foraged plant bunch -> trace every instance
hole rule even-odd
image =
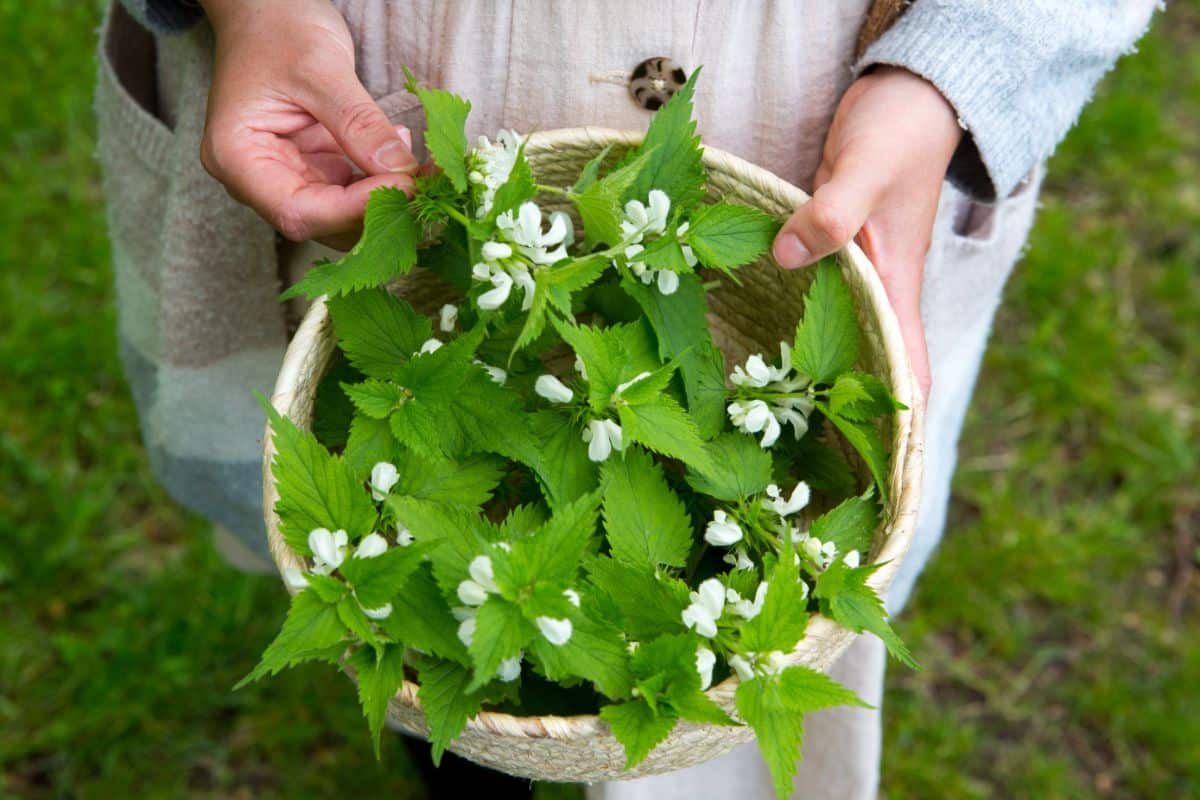
[[[805,711],[862,701],[821,673],[785,662],[817,610],[855,632],[872,631],[903,661],[913,663],[866,580],[879,566],[863,563],[878,521],[887,453],[876,425],[899,407],[878,378],[855,370],[859,341],[851,294],[833,262],[820,264],[793,339],[728,370],[709,333],[702,267],[734,274],[766,253],[780,222],[759,210],[724,202],[705,204],[702,153],[690,113],[695,77],[657,113],[642,144],[616,161],[607,150],[586,164],[571,188],[537,185],[520,136],[508,131],[469,150],[463,129],[470,104],[446,92],[414,85],[428,115],[427,146],[441,173],[418,179],[414,198],[383,188],[370,198],[363,239],[342,260],[317,266],[287,294],[326,295],[340,351],[318,390],[312,434],[271,410],[281,535],[311,566],[285,577],[296,593],[282,631],[244,683],[308,660],[353,668],[377,751],[388,702],[406,678],[417,681],[436,759],[481,708],[528,714],[598,712],[626,748],[628,768],[637,764],[683,720],[754,727],[782,797],[791,788]],[[463,296],[428,318],[382,287],[415,267],[431,271]],[[738,678],[735,721],[704,693],[732,673]],[[833,438],[835,430],[858,453],[872,477],[862,486]],[[562,209],[574,206],[582,228]]]

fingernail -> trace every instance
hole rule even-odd
[[[411,152],[412,144],[412,138],[411,131],[407,128],[403,126],[395,126],[395,129],[398,135]]]
[[[375,160],[384,169],[395,172],[407,172],[413,170],[416,166],[416,162],[411,153],[410,146],[405,143],[402,138],[384,145],[375,153]]]
[[[773,251],[776,261],[785,268],[794,268],[802,266],[811,259],[811,253],[794,233],[785,233],[778,237],[774,245]]]

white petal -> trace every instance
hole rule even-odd
[[[680,283],[680,279],[678,274],[672,271],[663,269],[658,271],[657,280],[657,285],[660,293],[664,295],[671,295],[675,293],[678,288]]]
[[[752,385],[756,387],[764,387],[769,381],[771,376],[769,368],[760,354],[755,354],[748,358],[745,366],[745,370],[752,380]]]
[[[318,561],[326,563],[334,558],[334,547],[332,534],[328,529],[322,528],[316,528],[311,531],[308,538],[308,547]]]
[[[482,605],[486,600],[488,596],[487,590],[476,581],[468,579],[461,581],[457,588],[457,595],[460,601],[466,606],[473,607]]]
[[[748,681],[754,678],[754,673],[753,668],[749,661],[742,656],[734,654],[728,658],[727,662],[737,675],[741,681]]]
[[[631,379],[623,383],[619,384],[614,393],[614,396],[619,396],[627,389],[634,384],[650,376],[652,373],[648,371],[643,371]]]
[[[572,589],[567,589],[563,591],[563,593],[567,600],[578,609],[582,603],[578,592]]]
[[[400,546],[405,547],[409,546],[413,543],[414,539],[413,533],[402,523],[397,520],[396,527],[397,534],[395,542]]]
[[[557,619],[544,616],[538,616],[535,621],[539,630],[549,643],[556,646],[562,646],[571,638],[573,627],[570,619]]]
[[[646,207],[639,200],[631,200],[626,203],[624,210],[625,216],[629,222],[639,230],[644,229],[647,225],[649,220]]]
[[[435,338],[429,338],[421,346],[418,354],[429,354],[435,352],[443,346],[442,342]]]
[[[482,367],[486,371],[493,382],[499,385],[505,385],[507,378],[507,372],[503,369],[499,367],[484,364]]]
[[[491,276],[491,280],[495,288],[481,294],[477,300],[478,307],[485,310],[493,310],[498,308],[506,302],[511,292],[513,280],[506,272],[500,272]]]
[[[385,538],[377,533],[370,533],[362,539],[353,556],[355,558],[363,559],[376,557],[386,552],[388,548],[388,544]]]
[[[588,380],[586,366],[580,357],[576,355],[574,363],[574,368],[584,380]]]
[[[574,225],[570,215],[562,211],[555,211],[550,214],[551,230],[555,230],[560,220],[565,232],[560,240],[563,245],[568,246],[574,243],[575,239]]]
[[[700,584],[696,593],[700,603],[711,615],[715,619],[719,619],[723,611],[725,602],[725,587],[718,578],[709,578]]]
[[[602,427],[610,443],[613,450],[621,451],[624,449],[623,436],[623,432],[619,424],[611,420],[602,420]]]
[[[702,646],[697,648],[696,657],[696,667],[701,679],[701,691],[706,690],[711,686],[713,671],[716,661],[716,657],[712,650]]]
[[[495,593],[499,591],[494,579],[493,565],[489,556],[481,555],[474,558],[470,563],[468,567],[468,571],[472,579],[486,590]]]
[[[522,667],[523,654],[519,654],[512,658],[502,661],[499,665],[497,671],[497,676],[501,681],[506,683],[514,681],[520,676]]]
[[[476,263],[472,269],[472,275],[476,280],[483,281],[490,280],[493,273],[492,269],[488,264],[482,263]]]
[[[601,420],[592,420],[583,434],[584,441],[589,442],[588,455],[590,460],[594,462],[603,462],[609,457],[613,449],[611,441]]]
[[[718,632],[715,619],[705,608],[697,603],[694,603],[685,608],[681,615],[682,620],[686,627],[695,630],[698,634],[707,638],[714,638]]]
[[[648,220],[649,224],[648,231],[661,235],[665,230],[671,202],[668,195],[660,190],[656,189],[650,191],[648,198],[649,204]]]
[[[524,291],[521,307],[522,311],[528,311],[532,306],[534,296],[536,288],[534,278],[530,275],[528,271],[521,270],[516,272],[514,277],[516,284]]]
[[[778,439],[782,429],[777,419],[772,415],[768,415],[766,423],[766,429],[760,443],[762,448],[770,448]]]
[[[624,254],[627,259],[634,259],[645,250],[643,244],[634,244],[624,248]]]
[[[390,602],[380,607],[372,609],[362,607],[363,612],[369,619],[376,620],[383,620],[390,616],[394,608]]]
[[[693,248],[691,246],[684,244],[681,248],[685,261],[689,267],[696,267],[698,263],[698,259],[694,252]]]
[[[535,393],[553,403],[570,403],[573,399],[573,391],[562,383],[556,376],[545,374],[538,377],[535,383]]]
[[[512,257],[513,251],[511,245],[505,243],[493,241],[490,241],[483,244],[481,248],[481,255],[487,261],[497,261]]]
[[[768,420],[774,419],[767,404],[761,400],[753,400],[746,407],[746,411],[744,427],[749,433],[756,433],[763,430],[768,424]]]
[[[476,626],[476,618],[472,616],[461,621],[457,631],[457,636],[464,645],[469,647],[473,638]]]
[[[458,307],[453,304],[444,304],[440,311],[439,318],[439,327],[442,332],[450,332],[454,330],[456,326],[458,314]]]
[[[856,568],[860,566],[861,557],[858,550],[851,550],[842,558],[845,565],[851,568]]]
[[[390,490],[399,481],[399,473],[396,467],[388,462],[378,462],[372,468],[369,481],[372,493],[373,499],[377,501],[382,501]]]
[[[545,233],[540,236],[539,244],[544,247],[555,247],[563,243],[567,236],[570,219],[565,213],[560,212],[555,214],[550,214],[550,227]]]

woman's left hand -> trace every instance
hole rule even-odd
[[[932,84],[902,68],[883,66],[855,81],[840,101],[825,143],[811,201],[797,209],[776,238],[772,253],[785,269],[810,265],[856,238],[874,264],[898,318],[907,349],[924,397],[928,397],[931,379],[920,309],[923,270],[942,184],[951,158],[963,135],[953,108]]]

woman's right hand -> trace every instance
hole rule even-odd
[[[289,239],[297,241],[312,239],[343,249],[353,245],[359,235],[369,192],[383,186],[397,187],[411,194],[417,162],[411,151],[411,134],[402,126],[393,126],[360,82],[355,71],[354,46],[343,18],[328,0],[201,0],[217,35],[214,72],[200,157],[207,171],[225,186],[233,197],[251,207]]]

